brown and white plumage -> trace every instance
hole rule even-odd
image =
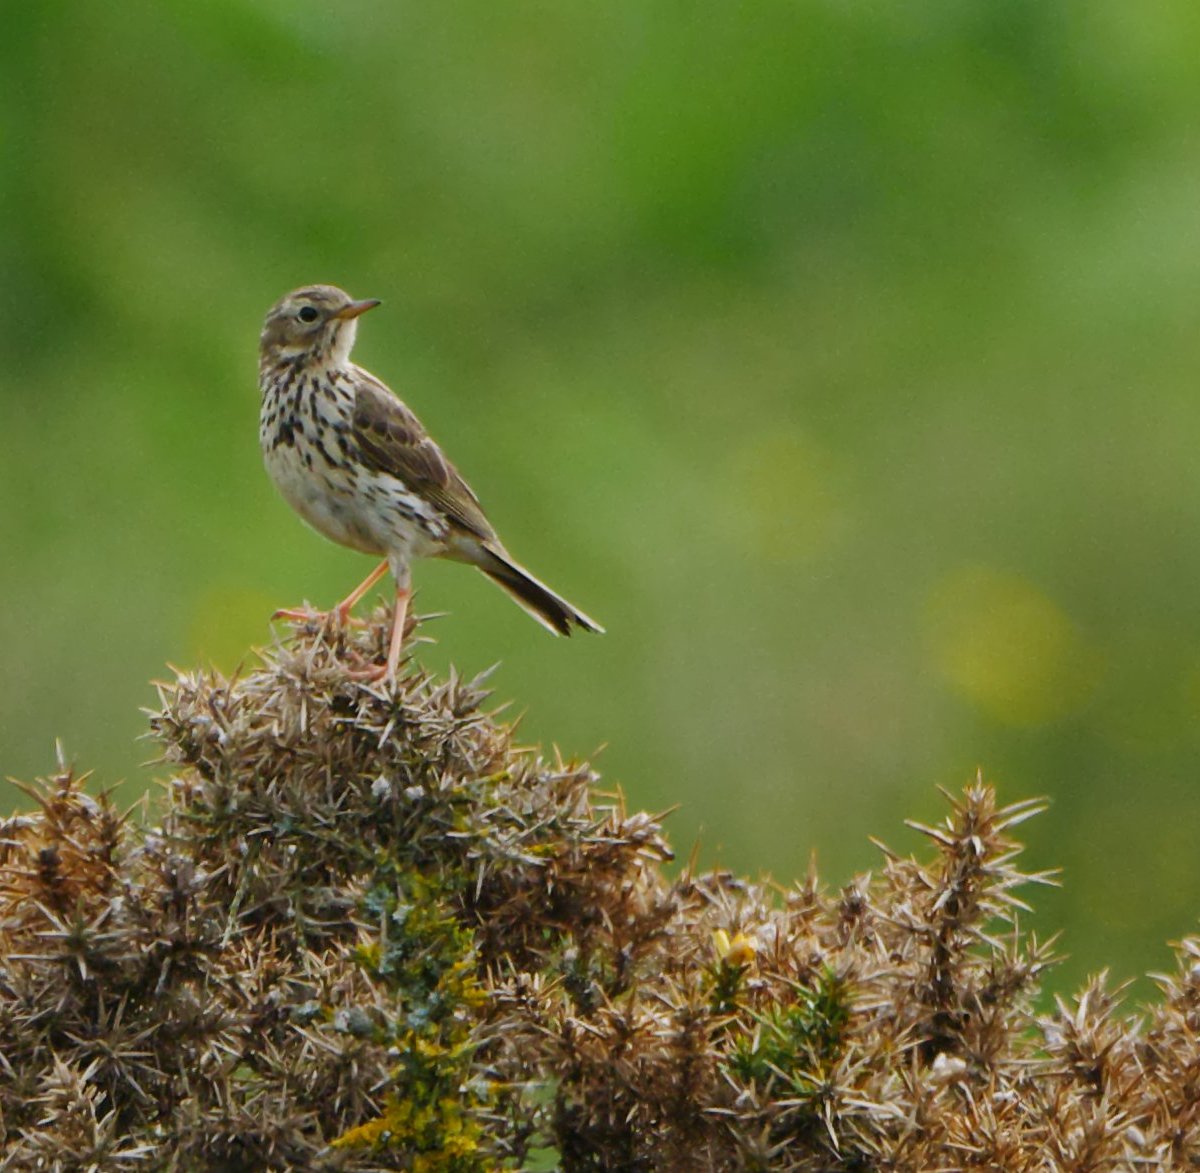
[[[485,515],[477,497],[411,411],[383,382],[349,360],[360,315],[380,303],[354,300],[336,287],[317,285],[296,290],[279,301],[268,314],[260,340],[260,441],[269,474],[287,501],[310,524],[329,539],[365,552],[383,556],[385,560],[337,609],[343,617],[388,568],[397,582],[397,604],[391,651],[381,675],[394,676],[403,634],[413,558],[445,557],[473,564],[503,587],[529,613],[552,632],[567,635],[576,627],[599,632],[601,627],[512,560]]]

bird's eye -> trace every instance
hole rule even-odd
[[[313,306],[307,305],[301,308],[298,312],[298,318],[302,321],[308,323],[316,321],[319,315],[317,310]]]

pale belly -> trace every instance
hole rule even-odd
[[[447,527],[443,516],[394,478],[360,468],[350,470],[340,464],[330,464],[299,430],[294,443],[263,448],[267,471],[287,502],[306,522],[326,538],[353,549],[405,563],[416,557],[433,557],[446,550]]]

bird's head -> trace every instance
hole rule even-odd
[[[355,300],[339,288],[327,285],[313,285],[297,289],[280,299],[268,313],[260,338],[260,360],[266,366],[293,361],[318,361],[339,364],[347,360],[355,339],[358,317],[381,303],[375,299]]]

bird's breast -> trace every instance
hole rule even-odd
[[[268,473],[287,503],[318,532],[337,543],[374,555],[431,556],[444,551],[448,528],[444,516],[407,485],[362,463],[352,440],[353,393],[344,380],[297,373],[262,379],[262,405],[260,415],[260,444]]]

